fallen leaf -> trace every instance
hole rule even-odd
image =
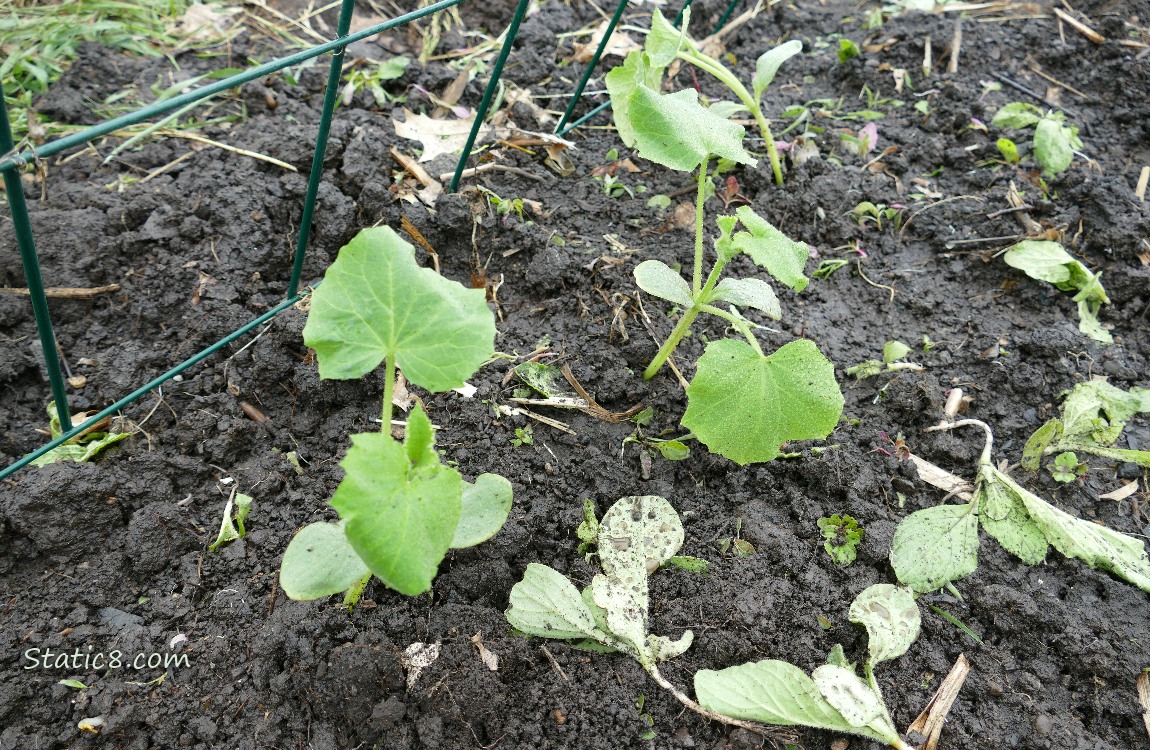
[[[681,202],[675,208],[669,223],[674,227],[684,229],[693,227],[695,220],[695,208],[690,202]]]
[[[397,136],[420,142],[423,146],[423,152],[418,161],[428,162],[443,154],[451,155],[458,154],[464,147],[474,121],[474,115],[468,119],[442,120],[434,120],[424,115],[417,115],[404,108],[405,121],[392,120]],[[480,128],[477,138],[477,142],[490,133],[490,128],[485,125]]]
[[[231,16],[239,12],[240,8],[228,9],[222,9],[215,6],[201,3],[192,3],[178,20],[172,34],[185,39],[184,44],[217,40],[232,24]]]
[[[603,56],[612,55],[624,57],[631,52],[643,49],[641,45],[625,33],[616,30],[611,35],[603,51]],[[605,19],[594,31],[590,40],[584,44],[575,43],[574,48],[574,61],[581,63],[590,61],[595,51],[605,35],[609,22]]]
[[[481,633],[478,632],[468,640],[477,647],[481,661],[491,671],[498,671],[499,667],[499,659],[496,654],[487,649],[481,638]]]
[[[1119,501],[1126,499],[1138,491],[1138,481],[1134,480],[1117,489],[1105,494],[1099,495],[1099,499]]]

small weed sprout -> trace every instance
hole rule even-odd
[[[131,436],[130,432],[106,432],[110,420],[103,420],[98,424],[33,460],[30,465],[37,467],[63,461],[86,462],[90,461],[107,448]],[[49,419],[49,434],[53,440],[64,434],[55,405],[55,401],[50,401],[46,408]],[[71,415],[75,426],[82,423],[88,418],[88,412]]]
[[[251,496],[238,492],[234,487],[224,509],[219,533],[215,541],[208,547],[209,551],[214,551],[219,547],[228,542],[244,538],[246,534],[245,521],[250,512],[253,500]]]
[[[1025,103],[1015,102],[1006,105],[997,111],[992,121],[995,126],[1021,130],[1025,128],[1034,127],[1034,155],[1045,175],[1056,175],[1068,169],[1072,162],[1075,153],[1084,147],[1078,135],[1078,128],[1067,124],[1065,113],[1052,111],[1044,113],[1036,107]],[[1015,163],[1018,156],[1017,147],[1011,142],[1014,152],[1004,148],[1000,138],[999,148],[1006,161]]]
[[[530,446],[534,444],[533,431],[532,426],[528,425],[521,428],[515,428],[514,436],[510,441],[513,446],[520,447],[525,445]]]
[[[835,514],[829,517],[818,518],[817,524],[824,538],[824,549],[838,565],[845,567],[853,563],[857,557],[857,548],[862,539],[864,530],[852,516]]]
[[[1080,462],[1075,452],[1065,452],[1057,455],[1050,468],[1053,480],[1062,483],[1069,483],[1085,475],[1088,469],[1086,465]]]

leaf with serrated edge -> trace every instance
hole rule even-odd
[[[1002,472],[992,469],[993,476],[1017,494],[1035,524],[1040,527],[1048,542],[1065,556],[1082,560],[1094,568],[1106,570],[1150,593],[1150,559],[1141,540],[1122,534],[1107,527],[1082,520],[1057,508],[1027,491]]]
[[[1032,521],[1020,499],[1003,484],[992,479],[981,483],[978,492],[979,514],[982,526],[1003,548],[1029,565],[1036,565],[1044,560],[1049,546],[1039,526]]]
[[[944,505],[918,511],[905,518],[896,529],[892,544],[890,559],[898,580],[921,593],[934,591],[953,581],[971,574],[977,569],[978,539],[978,519],[971,505]]]
[[[687,389],[688,406],[681,423],[713,452],[719,453],[740,464],[771,461],[779,455],[779,447],[788,441],[827,437],[834,429],[842,412],[844,400],[834,376],[833,366],[810,340],[798,340],[785,345],[769,356],[761,356],[743,341],[726,339],[710,343],[698,361],[696,374]]]
[[[324,283],[315,289],[304,334],[305,344],[316,350],[321,378],[354,380],[375,369],[387,356],[393,357],[409,382],[437,393],[459,387],[494,353],[495,323],[483,290],[469,289],[416,264],[413,247],[398,237],[389,227],[364,229],[344,247],[326,273]]]
[[[689,307],[693,304],[690,287],[684,279],[663,262],[656,260],[647,260],[639,264],[634,271],[635,282],[643,291],[653,296],[670,301],[685,307]]]
[[[862,625],[867,629],[871,668],[881,662],[892,660],[904,654],[920,634],[921,618],[919,608],[912,594],[905,589],[889,584],[877,584],[869,587],[859,594],[850,606],[849,620]]]
[[[694,681],[696,695],[701,705],[729,717],[772,725],[793,726],[797,725],[842,732],[853,732],[857,731],[820,693],[811,678],[796,666],[780,660],[763,660],[718,670],[702,670],[696,673]]]
[[[526,568],[523,579],[513,586],[509,598],[510,607],[505,614],[512,627],[529,635],[560,639],[595,638],[596,629],[592,615],[575,586],[563,575],[548,566],[531,562]]]
[[[756,264],[764,268],[775,278],[797,292],[803,292],[810,280],[802,274],[810,254],[807,246],[791,239],[747,206],[740,206],[735,213],[748,231],[735,234],[733,240],[734,248],[749,255]]]
[[[428,590],[458,526],[461,512],[462,478],[456,470],[440,464],[413,470],[402,446],[386,433],[367,433],[352,436],[353,445],[340,465],[346,473],[330,502],[346,523],[345,531],[352,546],[374,574],[390,587],[406,595],[415,595]]]
[[[697,94],[692,88],[669,94],[661,94],[644,85],[639,85],[628,97],[627,110],[635,137],[635,144],[641,157],[675,170],[693,171],[709,156],[725,158],[754,167],[756,161],[742,146],[744,128],[711,112],[699,103]]]
[[[765,90],[774,79],[780,66],[786,61],[802,51],[803,46],[800,40],[791,40],[762,54],[756,61],[756,70],[752,79],[752,83],[755,99],[759,100]]]
[[[341,524],[318,522],[304,527],[291,540],[284,553],[280,571],[280,587],[288,597],[294,600],[314,600],[347,591],[358,581],[367,575],[370,571],[351,546]]]
[[[712,298],[717,301],[725,301],[738,306],[755,308],[770,318],[777,320],[781,318],[781,309],[779,301],[770,285],[766,282],[759,279],[751,278],[745,279],[723,278],[713,291]]]
[[[512,484],[505,478],[495,474],[480,474],[474,484],[463,481],[460,520],[455,530],[450,548],[457,549],[474,546],[493,537],[504,525],[512,505],[513,497]]]

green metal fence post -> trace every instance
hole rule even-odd
[[[333,51],[312,163],[293,263],[292,272],[286,296],[290,298],[296,295],[302,273],[303,263],[310,237],[313,217],[323,170],[323,163],[341,77],[345,51],[345,46]],[[348,36],[355,0],[343,0],[337,28],[337,38]]]
[[[677,28],[679,27],[688,8],[691,7],[693,0],[686,0],[674,19],[673,26]]]
[[[3,170],[3,179],[29,293],[57,413],[62,431],[71,428],[71,420],[63,374],[61,370],[58,349],[52,325],[35,243],[18,167],[13,165]],[[0,153],[6,154],[15,148],[2,85],[0,88]]]
[[[475,120],[457,166],[449,188],[449,192],[456,192],[463,171],[469,158],[479,131],[489,109],[504,66],[518,33],[519,27],[529,4],[529,0],[520,0],[507,30],[505,40],[492,72],[482,100],[475,116]]]
[[[731,0],[728,6],[716,25],[713,33],[716,32],[725,26],[735,8],[743,0]]]
[[[606,29],[596,49],[570,99],[563,115],[555,129],[555,133],[565,132],[564,126],[571,116],[593,72],[596,68],[611,37],[624,11],[630,0],[620,0],[615,12],[610,20]]]

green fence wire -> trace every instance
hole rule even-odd
[[[343,69],[344,51],[348,45],[456,5],[465,0],[443,0],[349,35],[355,0],[342,0],[336,38],[326,42],[109,120],[35,148],[16,153],[7,108],[0,106],[0,167],[49,381],[62,429],[72,424],[65,383],[31,224],[19,172],[22,166],[89,142],[130,125],[134,125],[331,52],[332,57],[286,298],[273,308],[219,340],[49,442],[0,471],[2,480],[51,450],[81,434],[100,422],[289,308],[304,298],[299,288],[323,167],[323,162]],[[449,189],[455,192],[479,131],[487,115],[505,63],[530,0],[519,0],[469,135]]]

